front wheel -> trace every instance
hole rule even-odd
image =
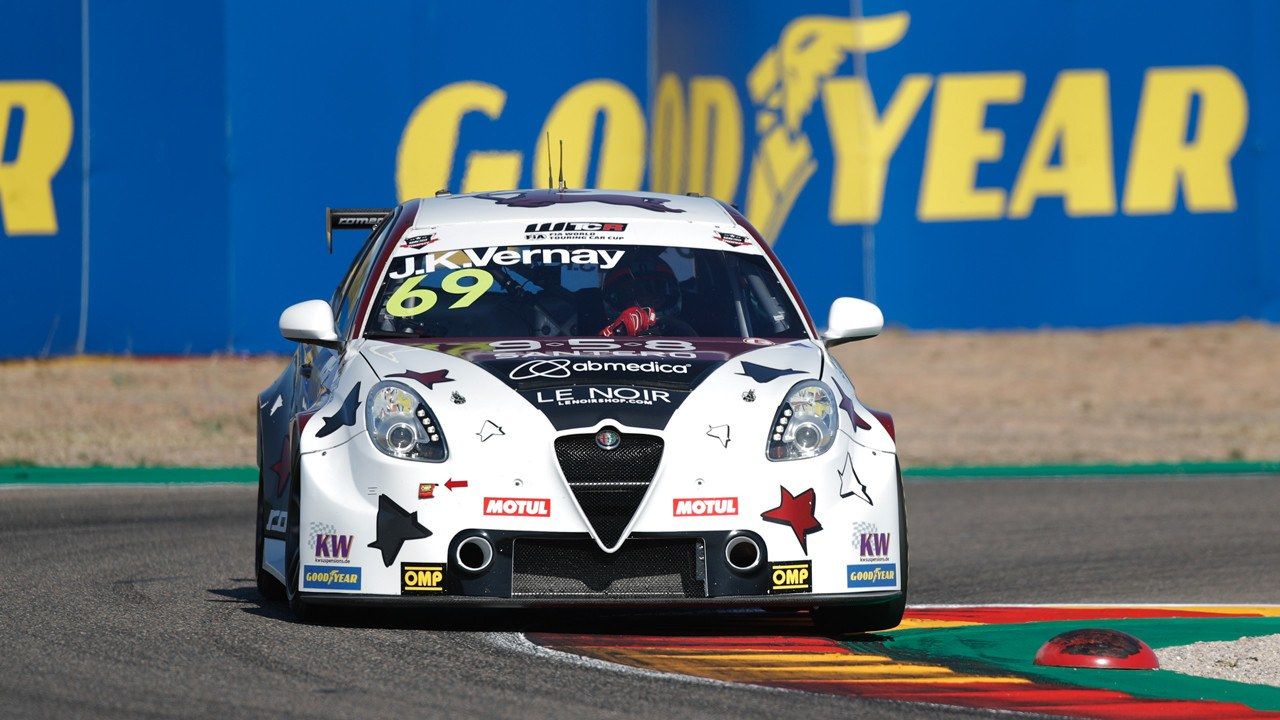
[[[302,597],[300,591],[301,559],[300,546],[300,490],[301,480],[298,456],[295,450],[292,461],[293,465],[290,481],[286,537],[286,572],[285,597],[290,609],[298,620],[305,622],[313,616],[313,608]]]
[[[266,518],[268,510],[263,501],[264,495],[264,486],[261,468],[258,489],[256,530],[255,539],[255,574],[256,586],[259,593],[265,600],[274,601],[284,599],[285,595],[284,589],[279,581],[264,568],[263,557]]]

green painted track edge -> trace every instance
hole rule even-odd
[[[1113,477],[1161,475],[1197,475],[1280,474],[1280,461],[1261,461],[1183,462],[1134,464],[1065,464],[918,467],[904,469],[903,474],[908,479],[928,480],[982,478]],[[202,484],[251,484],[257,481],[257,468],[250,466],[201,468],[187,467],[55,467],[14,465],[0,467],[0,485],[159,484],[197,485]]]
[[[189,485],[226,484],[252,484],[257,482],[257,468],[248,466],[211,468],[172,467],[69,467],[7,466],[0,468],[0,485]]]
[[[1086,477],[1103,477],[1157,475],[1220,475],[1243,474],[1280,474],[1280,460],[1270,461],[1225,461],[1124,464],[1065,464],[1019,465],[955,466],[904,468],[903,475],[909,479],[984,478]]]

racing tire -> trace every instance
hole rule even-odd
[[[869,604],[815,607],[810,614],[816,628],[824,634],[839,636],[891,629],[900,624],[905,611],[908,585],[908,569],[909,563],[904,490],[899,466],[897,484],[899,510],[901,577],[901,594],[891,600]]]
[[[267,513],[264,504],[264,480],[260,466],[259,471],[256,530],[255,539],[255,578],[257,591],[263,599],[270,601],[279,601],[285,599],[285,589],[276,577],[263,568],[263,554],[265,534],[265,520]]]
[[[305,601],[300,592],[301,557],[300,548],[300,465],[296,449],[292,460],[293,468],[290,480],[286,540],[286,575],[287,581],[284,588],[285,598],[290,609],[298,621],[306,622],[314,618],[314,607]],[[292,447],[297,448],[296,442]]]

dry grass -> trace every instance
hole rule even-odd
[[[838,356],[855,381],[862,401],[894,412],[903,462],[908,465],[975,464],[1010,464],[1040,462],[1136,462],[1190,460],[1273,460],[1280,455],[1280,327],[1256,322],[1172,327],[1142,327],[1113,330],[1000,333],[888,333],[880,338],[839,348]]]
[[[0,363],[0,397],[4,398],[5,412],[0,418],[0,463],[28,463],[44,465],[178,465],[201,466],[251,465],[256,463],[255,395],[272,382],[286,364],[283,357],[247,358],[216,356],[196,359],[148,359],[100,357],[35,360]]]
[[[912,333],[892,331],[875,340],[848,345],[836,351],[866,403],[894,412],[905,465],[1051,463],[1055,462],[1276,459],[1280,452],[1280,326],[1240,322],[1236,324],[1026,333]],[[282,357],[214,357],[183,360],[88,358],[0,363],[0,394],[6,411],[0,417],[0,462],[57,465],[249,465],[255,462],[254,399],[285,366]]]

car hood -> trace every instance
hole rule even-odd
[[[809,340],[775,342],[761,339],[571,338],[502,339],[447,342],[402,341],[372,342],[361,352],[379,378],[449,382],[462,375],[459,361],[479,369],[544,414],[556,430],[593,427],[606,420],[638,428],[664,429],[673,414],[697,388],[725,375],[735,376],[731,382],[710,382],[723,388],[707,391],[740,394],[757,386],[787,385],[821,374],[823,359],[822,349]],[[510,395],[494,397],[487,392],[482,401],[499,403],[510,401]],[[456,368],[452,378],[446,374],[450,367]],[[471,392],[485,392],[473,386]]]

